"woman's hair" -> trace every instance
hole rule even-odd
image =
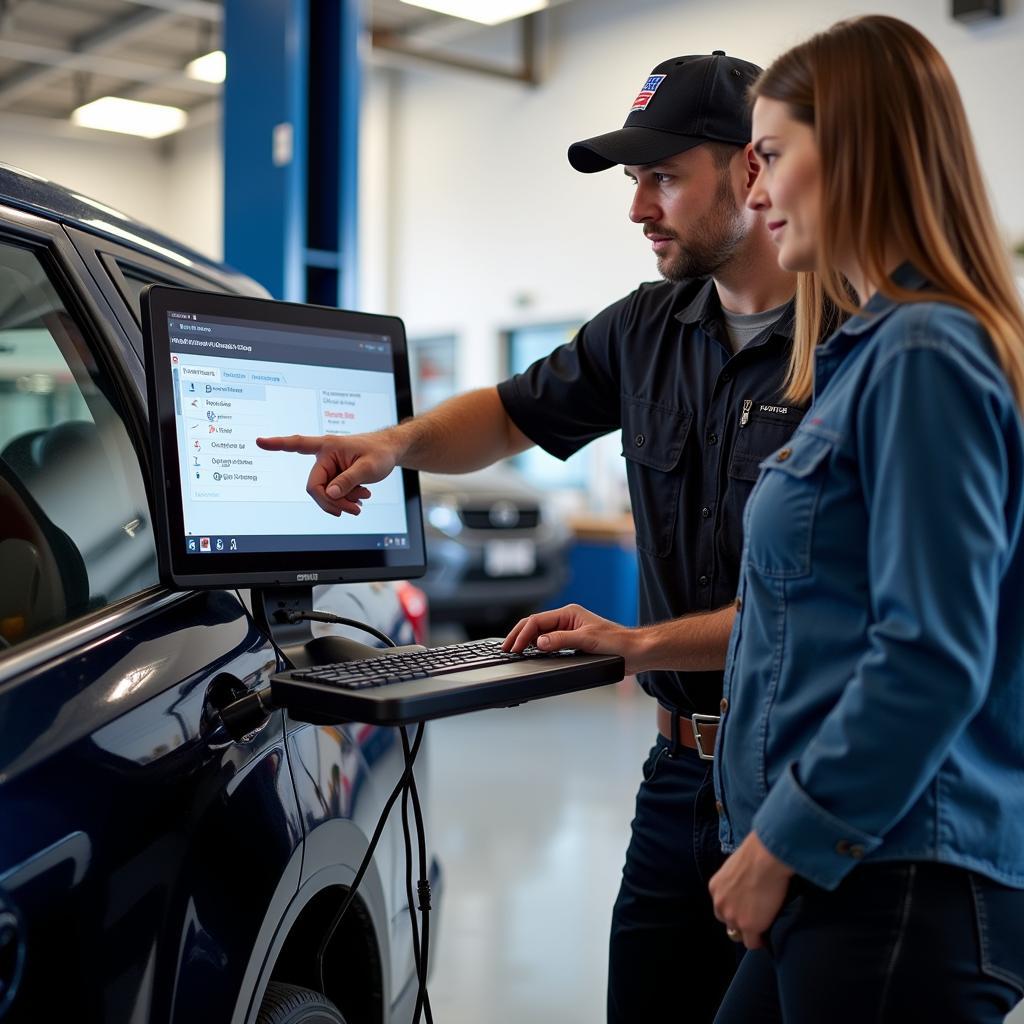
[[[783,54],[760,76],[751,95],[784,102],[793,118],[814,128],[820,155],[822,174],[818,275],[802,275],[797,297],[797,327],[786,387],[789,400],[807,401],[813,388],[813,349],[836,309],[856,313],[845,278],[836,268],[836,252],[850,253],[880,293],[898,302],[945,301],[971,312],[989,333],[998,360],[1016,396],[1018,406],[1024,409],[1024,316],[1008,256],[995,223],[960,96],[948,66],[933,45],[912,26],[888,16],[868,16],[842,21]],[[933,286],[927,292],[899,288],[887,276],[885,245],[891,243],[921,271]]]

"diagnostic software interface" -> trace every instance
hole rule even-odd
[[[409,540],[401,469],[371,486],[373,500],[366,503],[360,515],[337,518],[322,511],[306,492],[306,483],[313,456],[265,452],[256,446],[256,437],[285,434],[362,434],[398,423],[393,352],[388,336],[335,332],[281,325],[253,325],[208,315],[170,311],[168,321],[185,537],[181,541],[188,554],[352,549],[408,548]]]

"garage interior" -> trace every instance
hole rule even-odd
[[[395,0],[223,0],[0,0],[0,125],[3,162],[86,196],[106,223],[121,211],[207,258],[235,266],[278,298],[400,316],[407,326],[417,412],[467,389],[495,384],[564,341],[594,313],[656,274],[648,249],[626,214],[630,196],[619,174],[578,176],[564,159],[568,143],[618,126],[635,89],[652,66],[672,53],[729,52],[764,64],[793,41],[842,17],[874,10],[860,0],[793,1],[765,22],[763,5],[750,0],[562,0],[490,27]],[[429,728],[427,830],[445,873],[444,912],[432,956],[431,997],[435,1018],[445,1024],[514,1024],[526,1020],[589,1024],[604,1019],[608,924],[642,765],[655,735],[653,701],[630,679],[592,692],[438,721]],[[424,512],[435,567],[425,581],[431,644],[503,634],[523,613],[575,601],[621,623],[636,624],[636,557],[620,437],[602,438],[563,464],[534,450],[472,480],[424,479]],[[892,0],[886,11],[916,24],[941,47],[959,81],[1000,223],[1024,281],[1024,133],[1006,129],[1024,52],[1024,2],[1007,0],[1000,18],[975,22],[956,21],[944,0]],[[167,126],[157,128],[157,111],[141,111],[140,135],[97,127],[97,102],[110,97],[166,107]],[[467,607],[457,597],[469,583],[483,587]],[[284,36],[289,44],[269,55],[269,41]]]

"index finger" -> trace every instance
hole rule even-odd
[[[305,454],[317,454],[325,441],[322,437],[294,434],[286,436],[256,437],[256,443],[259,448],[268,451],[281,451]]]
[[[511,648],[512,653],[521,653],[529,644],[535,644],[537,637],[542,634],[560,627],[562,620],[560,611],[547,611],[529,616],[525,621],[519,631]]]

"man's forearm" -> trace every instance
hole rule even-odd
[[[398,425],[388,431],[396,443],[399,466],[422,471],[444,473],[461,473],[476,470],[527,449],[532,443],[509,419],[496,389],[492,387],[469,392],[452,398],[430,411]]]
[[[724,668],[730,635],[735,615],[735,608],[732,604],[713,611],[694,614],[635,630],[635,650],[634,659],[635,671],[664,670],[691,671],[718,671]]]

